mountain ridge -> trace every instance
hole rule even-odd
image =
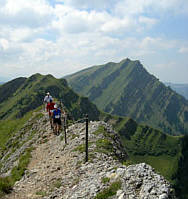
[[[132,61],[129,59],[125,59],[118,63],[109,63],[102,65],[94,66],[66,77],[65,77],[72,88],[80,94],[89,98],[92,102],[96,104],[99,109],[112,114],[131,117],[140,123],[145,123],[149,125],[171,134],[184,134],[188,132],[188,101],[183,97],[179,95],[170,88],[167,87],[154,76],[148,73],[141,63],[138,61]]]
[[[80,123],[74,124],[69,127],[67,132],[68,144],[65,144],[63,134],[59,136],[53,135],[50,129],[50,123],[46,121],[47,115],[42,112],[35,113],[41,117],[35,122],[33,121],[31,129],[27,129],[28,132],[20,139],[29,141],[23,145],[32,147],[30,154],[30,160],[22,175],[21,179],[16,182],[11,193],[3,197],[7,199],[19,198],[20,199],[45,197],[47,199],[56,197],[57,199],[64,198],[74,199],[79,197],[91,199],[93,198],[97,199],[108,198],[110,195],[112,199],[119,199],[131,195],[138,199],[149,194],[156,198],[170,197],[176,199],[172,188],[168,181],[158,174],[148,165],[144,163],[135,165],[125,166],[121,164],[118,157],[121,157],[121,160],[127,160],[127,155],[121,145],[119,135],[115,133],[111,126],[101,121],[96,122],[94,121],[89,123],[89,162],[85,163],[84,143],[85,133],[85,123]],[[14,153],[22,152],[18,149],[9,156],[9,161],[14,158],[12,165],[14,171],[19,168],[21,158],[16,162]],[[34,130],[35,133],[32,139],[27,139]],[[11,169],[9,164],[5,169]],[[5,157],[3,161],[8,161]],[[32,124],[28,122],[29,126]]]
[[[130,157],[130,162],[135,163],[140,163],[144,161],[155,167],[157,171],[159,171],[170,180],[171,180],[173,184],[177,182],[177,174],[179,170],[180,162],[185,168],[181,167],[184,172],[184,180],[180,184],[186,188],[185,183],[187,173],[186,168],[186,156],[179,161],[183,155],[181,150],[182,144],[178,145],[178,140],[171,136],[167,136],[158,131],[147,126],[142,126],[138,124],[130,118],[119,117],[110,115],[99,111],[87,98],[83,98],[79,96],[67,87],[67,82],[64,80],[59,80],[50,75],[44,76],[37,74],[25,80],[23,84],[16,89],[14,93],[2,102],[15,102],[13,113],[16,110],[20,111],[24,105],[31,105],[28,103],[22,103],[18,108],[16,103],[21,99],[23,100],[29,96],[24,94],[28,94],[33,96],[33,100],[42,103],[43,98],[46,91],[50,91],[53,96],[57,98],[55,101],[62,100],[68,113],[72,116],[69,122],[74,118],[76,120],[85,117],[85,113],[89,113],[89,120],[103,120],[112,123],[114,129],[121,137],[121,141],[123,141],[123,146]],[[37,108],[38,111],[42,109],[42,105],[38,107],[38,103],[32,107],[28,113],[26,108],[24,115],[17,118],[15,116],[10,110],[5,118],[0,121],[0,158],[11,163],[9,158],[17,149],[21,151],[22,146],[30,140],[34,137],[43,134],[42,132],[45,131],[46,125],[41,129],[43,130],[35,129],[37,122],[42,123],[40,119],[43,114],[34,112],[35,118],[32,117],[33,112],[33,108]],[[13,180],[17,181],[24,173],[24,168],[26,168],[25,158],[29,163],[30,152],[29,148],[23,158],[21,155],[21,163],[12,170]],[[105,146],[108,148],[112,145],[108,142],[99,142],[98,146],[102,147]],[[172,168],[174,164],[179,165],[173,171]],[[48,139],[44,132],[44,137],[42,136],[44,140]],[[72,138],[76,138],[78,136],[73,134]],[[79,150],[83,151],[83,147],[81,145]],[[23,126],[30,120],[29,125]],[[39,99],[37,93],[41,94]],[[1,169],[4,164],[0,164]],[[47,123],[48,120],[43,119]],[[141,153],[139,155],[137,150]],[[0,114],[1,112],[1,106],[0,108]],[[144,133],[147,136],[143,136]],[[152,142],[151,138],[154,138]],[[38,137],[38,139],[42,139]],[[1,188],[1,181],[0,186]]]
[[[91,118],[96,119],[99,117],[99,112],[95,106],[86,98],[78,96],[77,94],[68,87],[66,80],[62,79],[55,79],[52,75],[48,75],[44,76],[40,74],[35,74],[28,78],[18,78],[4,84],[0,86],[0,119],[17,118],[22,117],[26,113],[31,110],[33,110],[37,107],[43,104],[43,100],[46,92],[50,92],[54,98],[61,99],[64,104],[68,109],[74,115],[75,119],[86,113],[85,107],[90,105],[90,112],[87,111]],[[80,107],[80,109],[74,108],[74,104]]]

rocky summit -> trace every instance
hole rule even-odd
[[[102,199],[106,198],[117,199],[135,199],[139,198],[146,199],[152,199],[157,198],[161,199],[172,198],[176,198],[174,192],[169,182],[163,177],[156,173],[152,167],[144,163],[128,166],[127,155],[122,145],[118,135],[109,124],[101,121],[93,121],[89,122],[89,160],[85,163],[85,123],[76,123],[69,126],[67,130],[67,144],[65,144],[64,135],[64,131],[58,136],[53,134],[46,113],[34,122],[30,121],[24,128],[29,130],[20,138],[24,144],[12,153],[9,152],[8,158],[1,160],[2,167],[1,170],[1,176],[5,176],[9,175],[12,168],[18,164],[18,158],[25,149],[32,146],[31,157],[28,165],[21,180],[16,182],[11,193],[2,197],[6,199],[37,199],[41,198],[46,199]],[[12,138],[16,140],[20,132]],[[31,139],[31,132],[35,132]]]

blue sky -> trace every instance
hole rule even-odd
[[[29,76],[35,73],[52,74],[57,77],[63,76],[97,64],[102,64],[113,61],[118,62],[127,57],[134,60],[140,60],[146,69],[162,81],[166,81],[176,83],[188,83],[188,63],[187,59],[188,55],[188,0],[138,0],[136,1],[128,0],[36,0],[32,1],[24,0],[0,0],[0,77],[10,79],[20,76]]]

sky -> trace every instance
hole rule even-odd
[[[135,1],[131,0],[32,0],[0,0],[0,82],[22,76],[29,76],[35,73],[47,74],[51,74],[58,78],[78,71],[85,68],[110,62],[119,62],[123,59],[128,58],[132,60],[140,60],[143,65],[149,72],[157,77],[160,81],[176,83],[188,83],[188,0],[139,0]]]

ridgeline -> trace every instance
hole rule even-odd
[[[173,135],[179,135],[188,133],[188,101],[182,96],[178,94],[169,87],[167,87],[155,77],[147,72],[139,61],[131,61],[130,59],[126,59],[117,64],[112,62],[102,65],[94,66],[71,75],[65,77],[73,89],[80,94],[89,98],[92,102],[96,104],[99,109],[112,114],[131,117],[139,123],[147,124],[164,132]]]
[[[62,79],[57,79],[50,75],[42,76],[44,75],[36,74],[28,78],[18,78],[0,86],[0,153],[0,165],[1,175],[6,178],[0,178],[0,192],[5,193],[10,192],[15,182],[21,180],[16,186],[21,187],[24,180],[35,174],[35,170],[27,174],[28,166],[36,151],[35,149],[38,145],[47,143],[46,147],[52,145],[58,140],[59,145],[57,147],[60,153],[66,152],[66,147],[72,147],[60,144],[63,134],[59,138],[54,137],[52,142],[48,118],[43,115],[42,108],[43,99],[46,92],[49,91],[57,101],[62,100],[69,115],[69,123],[73,120],[77,120],[88,114],[91,121],[102,120],[109,123],[98,122],[90,123],[95,132],[90,138],[98,137],[103,140],[97,141],[97,140],[89,142],[90,147],[95,143],[96,147],[94,152],[105,154],[111,158],[118,157],[117,154],[125,153],[125,165],[145,162],[153,167],[168,180],[170,181],[175,188],[178,195],[182,198],[186,198],[187,190],[187,184],[185,183],[188,178],[188,174],[187,170],[188,162],[187,158],[188,140],[186,136],[173,136],[167,135],[156,129],[151,128],[147,125],[140,125],[132,119],[128,117],[113,116],[99,111],[96,106],[89,101],[86,97],[82,97],[78,95],[68,87],[66,80]],[[74,140],[79,146],[76,151],[83,152],[85,148],[79,139],[83,140],[83,135],[78,139],[79,133],[83,134],[84,124],[82,124],[76,130],[74,125],[68,134],[68,140]],[[115,150],[111,149],[114,143],[113,139],[118,136],[120,137],[119,142],[115,144],[116,148],[116,156],[110,154]],[[44,194],[50,195],[49,186],[44,190],[37,190],[39,195]],[[150,171],[150,167],[144,165],[137,167]],[[96,162],[95,156],[91,156],[90,160]],[[112,125],[111,130],[107,128],[108,124]],[[63,185],[61,177],[60,182],[56,179],[60,185]],[[49,154],[54,148],[48,148]],[[95,194],[99,191],[98,187],[94,192]],[[107,141],[102,135],[108,137]],[[99,126],[104,124],[105,128]],[[93,163],[91,168],[95,167]],[[100,187],[105,189],[105,186]],[[117,146],[123,146],[120,148]]]
[[[154,172],[153,168],[145,163],[130,165],[127,159],[127,154],[120,141],[120,137],[112,128],[109,124],[100,121],[89,123],[89,161],[85,163],[85,123],[80,123],[74,124],[69,127],[67,132],[68,144],[64,144],[64,138],[63,133],[58,136],[53,135],[47,115],[40,111],[36,111],[20,131],[16,133],[9,142],[9,146],[1,161],[0,194],[5,199],[15,199],[13,198],[26,199],[43,198],[48,199],[55,198],[59,199],[64,198],[75,199],[79,198],[96,199],[105,199],[103,198],[119,199],[129,197],[133,197],[137,199],[150,196],[155,199],[171,198],[175,199],[174,191],[171,185],[161,176]],[[20,145],[15,146],[18,141]]]

